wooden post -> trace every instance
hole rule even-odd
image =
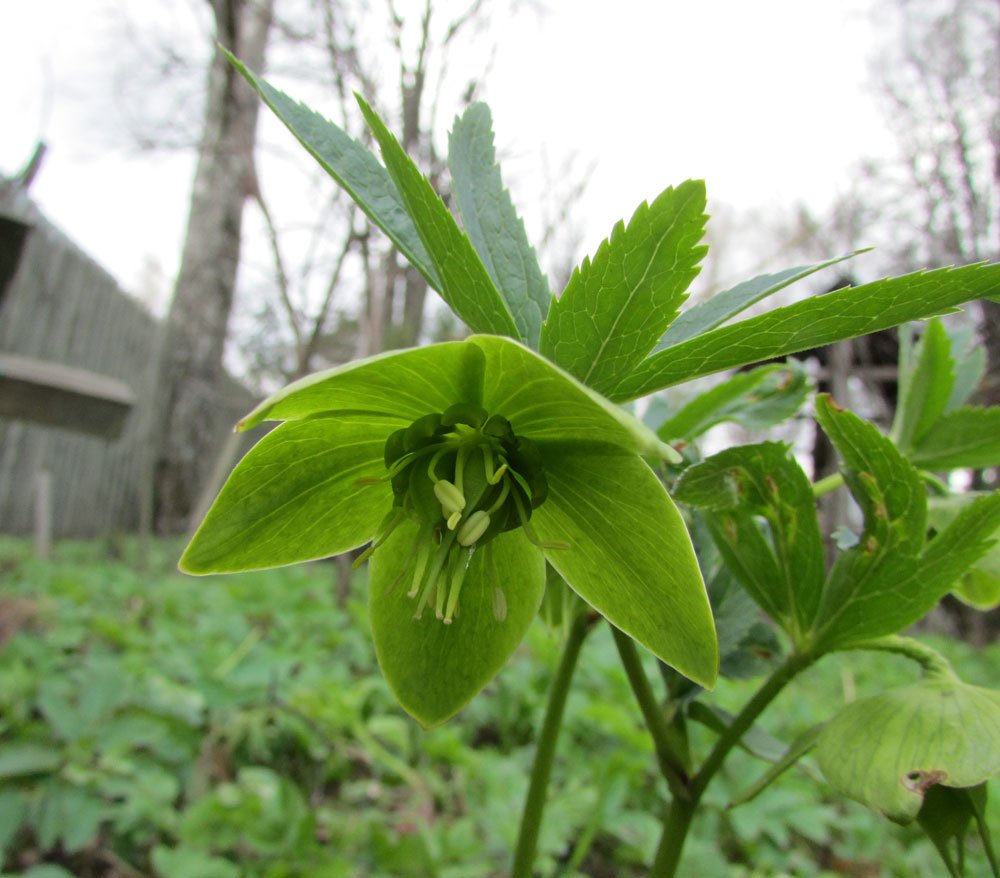
[[[46,560],[50,557],[52,540],[52,475],[50,471],[43,469],[38,469],[35,474],[34,509],[34,538],[36,555],[41,559]]]

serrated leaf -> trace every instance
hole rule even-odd
[[[1000,605],[1000,545],[995,545],[972,566],[966,572],[956,583],[953,589],[954,595],[964,602],[979,610],[989,610]],[[928,521],[930,526],[939,531],[944,530],[967,505],[975,500],[978,494],[964,494],[945,497],[934,497],[930,499]]]
[[[974,333],[971,326],[960,329],[953,329],[949,331],[952,349],[952,358],[955,363],[955,382],[945,411],[949,412],[965,404],[978,387],[986,371],[986,349],[981,345],[973,343]]]
[[[888,550],[897,550],[911,554],[918,553],[923,544],[926,531],[926,490],[920,475],[903,456],[893,442],[873,425],[850,412],[839,408],[829,396],[824,394],[816,399],[816,418],[842,458],[845,478],[865,517],[865,529],[861,540]]]
[[[491,113],[486,103],[477,103],[468,107],[461,118],[457,118],[449,140],[449,162],[455,199],[461,215],[464,229],[508,307],[521,336],[529,347],[537,349],[542,325],[550,306],[551,295],[534,250],[529,244],[522,221],[517,215],[508,190],[503,186],[500,166],[496,163]]]
[[[824,617],[825,601],[817,618],[828,620],[819,640],[823,649],[842,648],[860,641],[899,631],[923,617],[996,542],[991,538],[1000,526],[1000,494],[978,499],[945,531],[934,538],[921,555],[914,557],[897,552],[881,558],[877,567],[861,571],[853,589],[845,590],[843,604],[837,605],[831,600],[829,617]]]
[[[921,618],[991,546],[993,533],[1000,527],[1000,493],[977,498],[928,544],[923,544],[926,525],[926,498],[921,478],[886,437],[851,413],[834,408],[827,397],[818,398],[817,419],[846,460],[845,478],[865,514],[865,529],[857,545],[838,556],[827,579],[817,617],[817,644],[823,649],[841,648],[865,639],[896,632]]]
[[[808,478],[782,443],[769,442],[728,449],[685,471],[674,493],[676,500],[702,508],[716,544],[728,566],[761,607],[795,636],[811,626],[820,598],[824,572],[824,550],[815,507],[815,500]],[[767,523],[771,541],[765,539],[752,517],[761,515]]]
[[[918,815],[926,790],[935,783],[959,788],[976,786],[1000,771],[1000,693],[966,684],[952,677],[934,676],[912,685],[889,691],[848,704],[824,728],[816,745],[816,757],[825,776],[836,789],[899,822],[908,822]]]
[[[763,366],[748,372],[741,372],[696,397],[661,425],[657,432],[664,441],[680,439],[690,441],[717,424],[729,421],[734,422],[749,430],[762,430],[774,426],[791,417],[803,406],[812,388],[807,373],[793,360],[788,366],[776,365]]]
[[[490,333],[519,339],[520,335],[509,311],[469,239],[462,231],[428,179],[423,175],[374,111],[362,98],[358,97],[359,106],[380,147],[388,171],[414,224],[439,278],[438,290],[451,309],[474,332]]]
[[[306,149],[351,197],[374,223],[384,231],[433,288],[440,289],[440,284],[427,252],[390,176],[373,153],[335,124],[272,86],[247,68],[235,57],[223,49],[230,62],[243,75],[264,101]]]
[[[790,354],[889,328],[910,321],[948,313],[960,304],[989,295],[1000,283],[1000,264],[983,264],[908,274],[834,292],[773,310],[763,315],[718,328],[650,356],[606,395],[621,403],[700,376]]]
[[[656,352],[672,347],[716,328],[757,302],[820,270],[852,258],[869,250],[863,249],[824,262],[790,268],[779,272],[763,274],[741,283],[683,311],[670,326],[655,348]]]
[[[910,459],[922,468],[929,470],[942,470],[960,468],[980,468],[1000,465],[1000,406],[984,407],[963,406],[947,413],[937,420],[933,427],[909,452]]]
[[[901,450],[906,453],[926,435],[945,411],[955,383],[955,365],[951,355],[951,343],[941,321],[933,318],[928,324],[916,352],[916,361],[912,370],[907,370],[905,385],[902,389],[902,403],[897,410],[893,435]]]
[[[603,393],[617,386],[651,350],[676,315],[707,248],[698,244],[704,233],[705,188],[701,181],[688,181],[675,188],[668,188],[650,205],[643,201],[627,225],[619,222],[591,260],[587,258],[573,274],[561,297],[552,304],[541,334],[540,351],[584,383]]]
[[[926,492],[919,474],[899,452],[895,445],[871,424],[836,406],[827,395],[817,397],[816,414],[818,422],[842,457],[844,478],[864,514],[864,530],[857,544],[838,556],[825,582],[817,619],[827,638],[837,642],[859,626],[866,630],[872,626],[879,628],[879,633],[895,633],[898,614],[905,606],[913,609],[914,594],[903,594],[895,600],[896,584],[887,582],[879,569],[894,566],[898,575],[909,576],[916,570],[926,531]],[[883,618],[873,618],[884,604],[889,614]],[[926,612],[926,600],[936,601],[938,596],[917,601]]]

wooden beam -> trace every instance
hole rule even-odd
[[[136,401],[133,391],[123,382],[107,376],[49,361],[0,352],[0,417],[22,419],[50,426],[88,433],[112,439],[120,436],[128,415]]]

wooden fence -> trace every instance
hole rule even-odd
[[[52,496],[52,532],[57,537],[90,537],[116,531],[136,531],[150,510],[154,444],[152,434],[154,390],[162,325],[141,304],[124,293],[112,277],[41,216],[23,192],[0,179],[0,352],[36,358],[86,370],[126,382],[136,399],[120,437],[114,440],[0,417],[0,532],[23,534],[32,532],[38,473],[49,473]],[[219,423],[219,448],[223,448],[230,425],[254,403],[249,392],[231,381]]]

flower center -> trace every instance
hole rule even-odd
[[[493,607],[499,622],[506,613],[506,601],[492,561],[490,541],[503,532],[520,527],[529,540],[541,546],[529,522],[532,511],[546,499],[547,485],[536,446],[529,440],[515,434],[508,419],[472,405],[458,404],[441,413],[428,414],[390,435],[385,444],[384,459],[393,491],[393,508],[382,523],[371,546],[355,563],[362,563],[404,520],[416,521],[419,530],[400,580],[410,577],[409,597],[416,600],[415,618],[419,619],[428,604],[445,624],[451,624],[459,609],[459,595],[475,551],[487,547],[486,565],[494,584]]]

